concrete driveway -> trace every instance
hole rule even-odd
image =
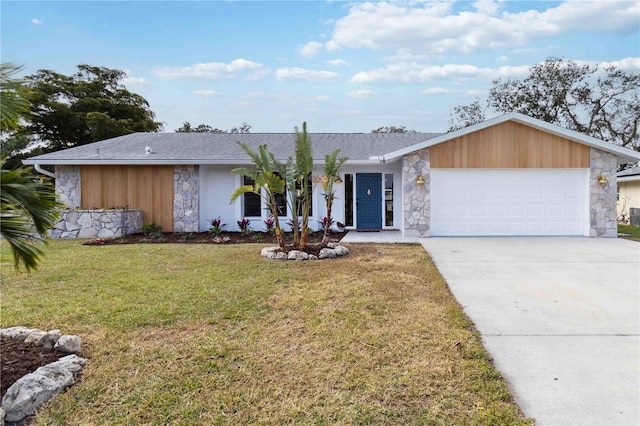
[[[640,419],[640,243],[621,239],[595,239],[576,237],[497,237],[493,238],[439,238],[421,239],[422,245],[432,257],[456,298],[482,335],[483,344],[506,379],[525,415],[535,419],[537,425],[640,425]]]

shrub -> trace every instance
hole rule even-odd
[[[250,220],[246,218],[241,219],[243,220],[238,220],[237,223],[241,231],[241,235],[247,236],[249,235],[253,232],[250,228]]]
[[[152,238],[161,238],[162,236],[162,226],[154,222],[149,222],[145,224],[144,224],[142,228],[142,232],[143,234]]]
[[[215,218],[210,220],[212,226],[209,230],[210,233],[215,236],[219,236],[222,234],[223,230],[226,226],[226,224],[222,224],[220,217]]]
[[[271,216],[269,217],[263,221],[266,227],[266,232],[273,234],[275,233],[275,220],[273,216]]]

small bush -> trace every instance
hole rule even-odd
[[[243,220],[238,220],[237,223],[241,231],[242,235],[246,236],[251,235],[252,231],[250,227],[250,220],[246,218],[241,219]]]
[[[162,237],[162,226],[154,222],[149,222],[145,224],[144,224],[142,228],[142,232],[143,234],[152,238],[158,238]]]
[[[226,226],[226,224],[222,224],[220,216],[216,218],[210,220],[210,221],[212,225],[209,231],[213,236],[219,236],[222,234],[223,230]]]

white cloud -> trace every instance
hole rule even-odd
[[[572,31],[631,33],[638,30],[640,15],[640,1],[569,1],[562,3],[550,3],[553,7],[540,11],[534,9],[512,12],[500,10],[507,3],[485,2],[475,2],[472,9],[466,8],[458,12],[452,12],[452,2],[392,2],[359,2],[352,5],[347,15],[336,21],[332,38],[324,46],[334,51],[343,47],[409,51],[421,54],[437,54],[447,52],[467,52],[513,46],[520,46],[527,42],[544,39]]]
[[[329,60],[325,62],[328,64],[328,65],[337,67],[340,66],[345,66],[349,64],[345,61],[341,59],[335,59],[333,60]]]
[[[509,77],[525,75],[529,71],[529,66],[505,66],[497,68],[482,68],[472,65],[463,64],[429,65],[424,65],[413,62],[402,62],[394,64],[390,64],[385,67],[369,71],[365,71],[359,72],[352,77],[350,83],[365,83],[388,82],[394,81],[408,83],[425,82],[440,79],[456,79],[460,80],[479,79],[484,80],[499,77]]]
[[[496,61],[501,62],[509,62],[510,60],[509,56],[503,55],[496,59]]]
[[[598,64],[602,68],[613,66],[621,70],[629,72],[636,72],[640,71],[640,57],[629,57],[617,61],[607,62],[602,62]]]
[[[313,57],[317,55],[320,51],[322,48],[322,43],[312,41],[302,46],[300,46],[298,50],[299,54],[305,57]]]
[[[466,91],[465,94],[472,96],[481,96],[486,94],[488,92],[485,90],[474,89],[470,89]]]
[[[31,21],[32,24],[36,25],[40,25],[44,22],[42,20],[37,18],[33,18]]]
[[[373,96],[374,93],[372,91],[368,90],[360,89],[362,90],[358,90],[347,93],[348,96],[354,98],[367,98]]]
[[[311,70],[295,67],[291,68],[281,68],[276,70],[276,75],[279,80],[298,81],[314,81],[318,82],[323,81],[335,81],[339,76],[337,73],[328,71],[321,71]]]
[[[331,98],[328,96],[324,95],[320,95],[315,98],[317,99],[315,100],[324,102],[325,101],[329,101]]]
[[[194,93],[199,96],[213,96],[217,93],[213,90],[196,90]]]
[[[263,70],[263,65],[259,63],[239,58],[227,64],[215,62],[203,63],[199,63],[191,66],[179,67],[166,67],[156,68],[153,72],[160,77],[169,78],[194,78],[217,79],[235,78],[238,73],[253,71],[252,76],[258,71]]]
[[[440,87],[434,87],[422,91],[419,93],[428,95],[433,94],[437,94],[448,93],[452,92],[452,90]]]
[[[144,77],[126,77],[124,78],[123,79],[123,83],[126,85],[144,85],[152,83]]]

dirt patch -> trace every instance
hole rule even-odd
[[[25,375],[33,372],[40,367],[56,361],[60,358],[65,356],[66,354],[13,339],[2,337],[0,343],[2,349],[0,352],[0,384],[1,389],[0,398],[4,397],[6,392],[12,384]]]

